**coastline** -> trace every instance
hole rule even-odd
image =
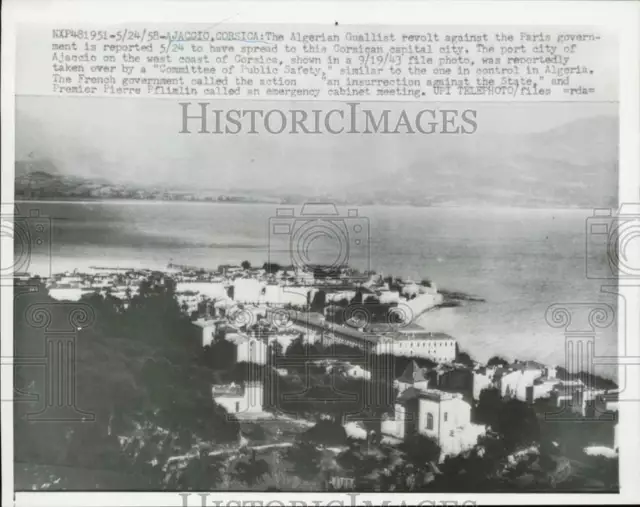
[[[17,204],[39,203],[44,204],[94,204],[117,205],[127,204],[140,205],[148,204],[155,205],[177,204],[182,205],[219,205],[262,205],[298,207],[308,203],[334,203],[338,206],[358,206],[364,208],[384,207],[393,208],[432,209],[448,209],[478,212],[479,206],[468,204],[450,204],[414,205],[407,203],[402,204],[374,203],[359,204],[341,200],[333,201],[329,199],[324,200],[312,199],[308,201],[302,200],[294,203],[265,201],[223,200],[170,200],[115,198],[106,199],[102,198],[90,199],[56,198],[58,199],[17,199],[13,202]],[[529,211],[556,211],[560,212],[577,211],[592,213],[595,207],[582,207],[574,206],[570,207],[544,206],[516,206],[482,205],[482,211],[512,211],[516,210]]]
[[[413,316],[412,322],[422,326],[421,321],[429,315],[445,310],[486,303],[485,299],[474,294],[469,294],[459,291],[450,291],[440,288],[439,293],[443,295],[443,302],[430,306]],[[82,274],[85,267],[90,269],[98,267],[103,270],[125,271],[146,270],[160,272],[171,278],[175,273],[167,271],[168,265],[161,266],[161,262],[154,264],[147,261],[140,261],[119,266],[113,265],[103,265],[100,260],[94,259],[87,262],[86,266],[78,269],[78,273]],[[617,375],[602,373],[589,373],[581,371],[572,373],[566,372],[572,378],[590,376],[597,383],[611,383],[618,389]],[[533,357],[521,358],[511,354],[495,350],[490,355],[501,357],[512,363],[519,361],[540,361],[545,362],[543,358]],[[466,353],[475,365],[486,366],[487,361],[482,361],[475,359],[467,348],[462,346],[458,343],[459,351]],[[190,269],[197,270],[201,269],[207,272],[212,272],[213,270],[190,265]],[[458,341],[457,336],[452,336]]]

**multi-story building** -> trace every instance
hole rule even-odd
[[[503,397],[513,398],[525,402],[532,403],[537,399],[550,397],[551,393],[562,381],[555,378],[555,369],[550,369],[540,363],[533,361],[516,361],[510,365],[493,367],[480,367],[473,371],[473,399],[478,400],[482,390],[489,388],[497,388]]]
[[[433,438],[438,444],[441,450],[441,459],[449,455],[456,455],[477,445],[478,438],[486,432],[486,426],[471,423],[471,407],[459,393],[451,393],[428,388],[428,383],[422,371],[413,361],[396,381],[399,392],[395,405],[393,417],[382,422],[382,433],[401,440],[416,434],[420,434]]]
[[[263,412],[263,401],[264,395],[263,382],[245,382],[241,385],[232,384],[220,385],[212,385],[212,392],[213,400],[218,404],[224,407],[228,413],[239,417],[260,414]]]
[[[264,365],[267,363],[268,355],[268,345],[265,340],[242,333],[227,334],[226,339],[236,345],[236,362],[244,362]]]
[[[427,332],[420,327],[415,325],[382,334],[366,330],[366,328],[356,329],[350,326],[342,325],[326,320],[323,314],[298,312],[290,312],[292,327],[305,335],[306,339],[310,342],[320,341],[325,345],[336,343],[358,348],[378,354],[388,354],[400,356],[427,358],[439,363],[446,362],[454,362],[456,355],[456,340],[447,334]]]
[[[193,322],[194,325],[202,329],[202,347],[211,346],[215,339],[215,336],[218,328],[223,322],[222,320],[206,319],[199,319]]]
[[[454,338],[444,333],[437,333],[414,330],[409,331],[400,331],[390,335],[385,335],[380,341],[376,349],[377,353],[390,353],[397,356],[418,357],[431,360],[437,363],[451,363],[455,361],[457,352],[457,343]]]

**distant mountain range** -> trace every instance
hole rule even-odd
[[[601,116],[571,122],[546,132],[508,135],[432,136],[427,139],[405,136],[396,140],[380,139],[397,151],[397,165],[405,165],[391,171],[378,167],[354,167],[350,171],[328,166],[325,174],[312,174],[313,179],[300,178],[298,167],[280,167],[270,176],[269,185],[261,186],[263,179],[249,177],[241,179],[243,187],[237,185],[216,189],[185,181],[175,186],[154,184],[128,183],[77,175],[61,169],[56,162],[32,152],[27,158],[16,162],[16,199],[107,199],[120,198],[135,199],[294,203],[301,203],[308,200],[332,200],[337,203],[433,206],[594,207],[617,206],[618,158],[618,122],[614,117]],[[403,156],[403,149],[415,142],[431,143],[428,158]],[[363,139],[353,136],[351,150],[367,149]],[[250,175],[259,173],[259,158],[254,169],[244,169]]]
[[[249,195],[236,194],[232,195],[224,192],[198,191],[149,187],[111,183],[105,180],[94,180],[80,176],[59,174],[52,162],[48,160],[31,159],[27,161],[17,161],[15,165],[15,193],[16,199],[29,200],[51,200],[124,199],[153,200],[186,201],[243,202],[275,202],[267,198],[262,199]]]

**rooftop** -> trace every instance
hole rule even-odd
[[[439,402],[457,399],[461,400],[463,399],[462,394],[458,393],[445,392],[437,389],[427,389],[425,390],[409,387],[400,394],[397,399],[397,402],[402,403],[414,399],[426,399]]]
[[[408,334],[399,331],[389,336],[395,341],[403,341],[426,340],[456,340],[449,335],[445,333],[439,332],[429,332],[425,331]]]
[[[244,390],[242,385],[232,384],[228,384],[224,385],[212,385],[212,393],[214,397],[219,396],[238,396],[242,395]]]
[[[419,367],[415,361],[410,361],[412,362],[408,364],[403,373],[397,380],[400,382],[406,383],[413,384],[417,382],[422,382],[426,381],[423,370]]]
[[[377,336],[373,334],[359,331],[355,329],[326,321],[322,314],[311,312],[302,312],[292,311],[290,314],[293,321],[300,325],[304,325],[319,328],[337,335],[357,339],[362,341],[373,342],[377,341]]]

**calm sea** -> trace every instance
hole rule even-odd
[[[41,215],[51,219],[51,258],[35,252],[29,268],[33,272],[58,272],[91,266],[146,267],[164,268],[170,261],[213,269],[223,263],[237,264],[246,259],[257,266],[268,260],[291,264],[289,244],[293,233],[297,259],[304,255],[312,261],[346,260],[354,266],[371,268],[386,275],[407,276],[417,280],[428,278],[436,282],[439,288],[464,292],[482,298],[485,302],[469,302],[460,307],[443,309],[425,314],[419,322],[430,330],[447,332],[458,339],[460,347],[481,361],[499,353],[507,358],[534,359],[550,364],[565,365],[565,330],[550,327],[545,320],[545,310],[554,303],[607,303],[616,308],[616,298],[601,291],[601,280],[589,280],[585,273],[585,221],[591,214],[590,210],[491,209],[389,207],[358,207],[356,216],[350,216],[347,209],[339,208],[341,218],[331,231],[324,231],[309,222],[310,216],[279,219],[278,235],[273,232],[277,206],[257,204],[176,203],[110,202],[21,203],[20,214],[28,214],[30,209],[38,209]],[[596,334],[596,356],[616,355],[617,345],[615,324]],[[614,367],[601,367],[595,372],[615,377]],[[573,325],[589,329],[587,321]],[[291,224],[290,234],[286,234],[286,224]]]

